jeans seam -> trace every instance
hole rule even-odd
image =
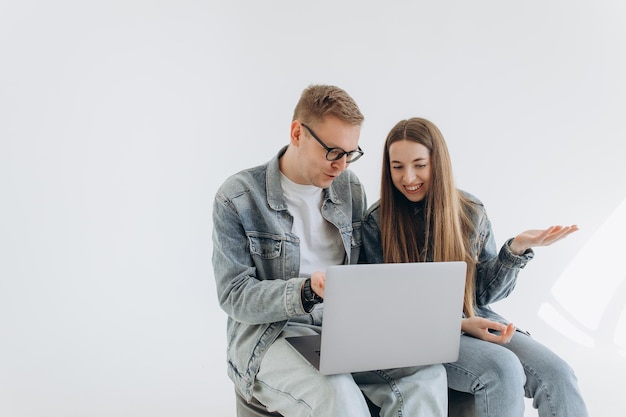
[[[257,377],[256,382],[262,385],[267,389],[275,394],[283,397],[288,399],[294,403],[299,404],[307,408],[310,416],[313,410],[311,406],[304,400],[295,398],[292,394],[277,389],[260,380]]]
[[[381,370],[372,371],[382,378],[389,386],[391,391],[396,397],[400,405],[398,412],[398,417],[402,417],[403,415],[404,403],[404,399],[401,391],[396,383],[395,379]]]
[[[526,372],[534,376],[538,382],[538,388],[544,392],[547,402],[549,406],[551,415],[556,416],[556,412],[553,406],[553,402],[550,395],[549,391],[543,380],[539,376],[539,374],[534,371],[534,369],[529,366],[524,362],[520,361]],[[525,393],[527,398],[533,398],[528,391],[525,385]]]
[[[470,376],[473,378],[479,383],[481,388],[485,386],[485,384],[480,381],[480,376],[471,372],[468,371],[464,368],[456,366],[452,364],[446,364],[446,368],[450,368],[459,373],[462,374]],[[474,394],[476,390],[472,387],[472,394]],[[476,384],[472,384],[473,386]]]
[[[471,394],[474,395],[474,403],[475,407],[478,407],[478,402],[475,395],[477,391],[482,390],[486,385],[480,380],[480,376],[468,371],[464,368],[456,366],[450,363],[451,364],[446,364],[446,367],[455,371],[460,374],[468,375],[474,379],[474,383],[472,383],[471,388]],[[487,395],[483,395],[483,403],[482,405],[485,411],[485,415],[490,415],[489,410],[489,403]],[[477,387],[481,387],[478,390]]]

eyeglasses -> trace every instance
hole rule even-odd
[[[340,159],[345,155],[347,155],[346,163],[350,163],[354,162],[360,158],[364,153],[359,146],[357,150],[351,151],[345,151],[340,148],[329,148],[313,131],[313,130],[306,125],[302,123],[301,124],[321,146],[327,151],[326,156],[327,161],[336,161]]]

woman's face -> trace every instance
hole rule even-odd
[[[407,199],[413,202],[417,202],[423,200],[427,195],[429,191],[431,174],[430,155],[428,148],[421,144],[410,140],[401,140],[392,144],[389,148],[390,171],[393,184]]]

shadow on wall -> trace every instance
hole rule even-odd
[[[626,359],[626,270],[624,262],[624,245],[623,240],[626,229],[626,199],[624,199],[614,212],[585,245],[560,276],[552,288],[552,297],[540,306],[539,315],[548,325],[580,346],[614,353]]]

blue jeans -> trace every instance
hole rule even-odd
[[[567,363],[553,352],[524,333],[516,332],[509,344],[500,345],[484,341],[465,335],[461,336],[459,360],[453,363],[444,364],[448,377],[448,387],[460,391],[475,394],[476,417],[522,417],[524,413],[524,396],[533,399],[533,406],[537,409],[539,417],[588,417],[588,412],[578,388],[574,373]]]
[[[370,413],[362,393],[381,409],[380,417],[447,417],[447,385],[445,369],[440,365],[436,365],[334,375],[322,375],[284,340],[284,337],[320,333],[320,326],[301,324],[288,324],[279,337],[268,349],[263,359],[255,381],[253,395],[271,411],[277,411],[283,415],[291,417],[308,416],[370,417]]]

